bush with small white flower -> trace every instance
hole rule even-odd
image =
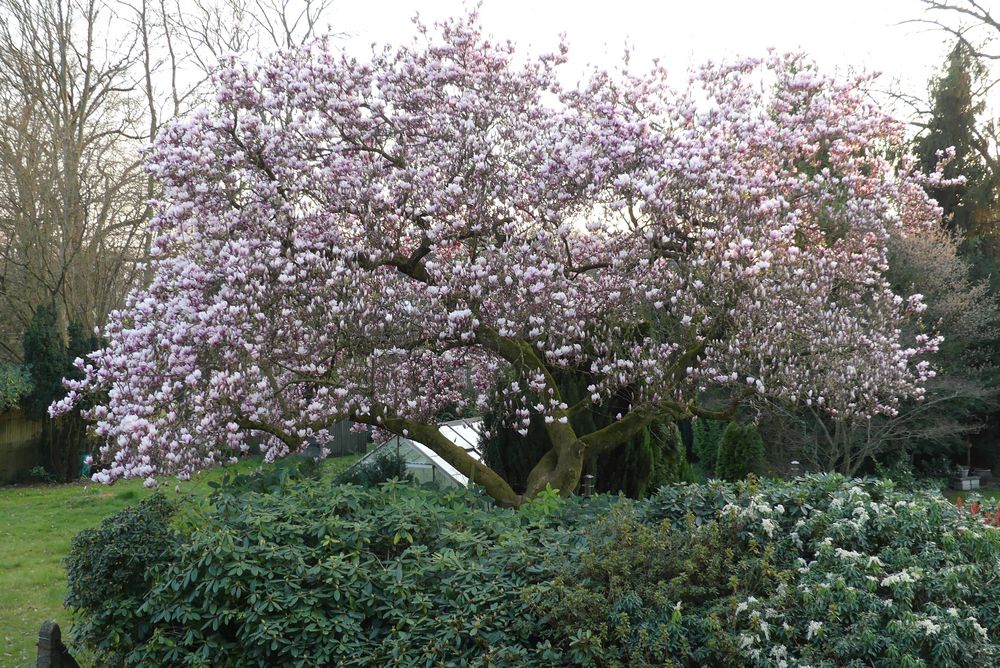
[[[1000,584],[993,575],[1000,558],[1000,533],[973,513],[960,513],[936,491],[904,490],[889,481],[822,475],[793,480],[667,487],[647,502],[617,504],[603,525],[592,530],[590,543],[573,567],[539,589],[539,612],[569,629],[588,628],[603,648],[608,661],[594,665],[875,666],[998,666]]]

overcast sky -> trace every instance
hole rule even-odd
[[[580,72],[586,63],[609,64],[619,59],[628,44],[636,65],[658,57],[681,82],[688,65],[735,55],[762,56],[769,47],[807,53],[826,68],[861,68],[884,73],[879,87],[889,88],[894,81],[909,94],[924,94],[929,76],[940,67],[948,47],[944,32],[916,24],[900,25],[904,20],[922,17],[920,0],[483,0],[481,11],[483,24],[494,37],[513,39],[527,54],[552,50],[561,31],[566,33],[570,47],[570,72]],[[411,18],[418,12],[426,22],[464,12],[469,4],[460,0],[367,0],[358,1],[341,0],[334,5],[332,29],[348,34],[348,49],[362,51],[372,43],[408,41],[414,33]]]

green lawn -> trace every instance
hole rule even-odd
[[[970,496],[974,498],[978,497],[981,502],[992,507],[1000,500],[1000,490],[994,489],[960,490],[953,490],[949,488],[942,492],[948,500],[955,502],[959,496],[965,501],[969,500]]]
[[[141,480],[129,480],[106,486],[95,484],[42,485],[21,487],[0,487],[0,668],[11,668],[35,665],[37,631],[45,619],[56,620],[66,634],[71,616],[62,604],[65,594],[65,575],[63,563],[75,534],[82,529],[95,526],[105,517],[149,495],[153,491],[143,488]],[[226,471],[251,472],[261,465],[261,458],[250,458],[235,466],[207,471],[184,483],[179,483],[180,491],[203,494],[209,490],[208,482],[221,478]],[[324,475],[331,476],[352,464],[359,456],[354,455],[327,460],[323,466]]]

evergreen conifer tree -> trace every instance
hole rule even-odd
[[[714,472],[718,454],[718,445],[727,422],[702,418],[693,422],[693,449],[702,470],[706,475],[710,475]]]
[[[56,311],[53,306],[42,304],[37,307],[23,338],[24,363],[30,373],[32,384],[32,390],[22,398],[22,406],[29,418],[36,420],[47,419],[47,409],[52,402],[63,396],[62,379],[67,370],[67,349],[58,326]]]
[[[976,83],[984,74],[982,65],[964,42],[958,42],[949,54],[943,75],[931,81],[930,90],[932,110],[924,131],[917,140],[915,150],[923,170],[932,171],[940,159],[939,152],[955,147],[955,159],[945,167],[944,178],[965,177],[965,183],[932,188],[928,191],[944,209],[944,220],[949,230],[971,240],[990,231],[985,228],[993,199],[991,174],[980,150],[977,128],[978,117],[984,109],[983,101],[975,96]]]
[[[43,422],[38,444],[47,469],[60,481],[76,480],[80,471],[80,457],[86,446],[86,425],[81,415],[82,405],[56,419],[48,417],[48,407],[66,393],[62,383],[64,378],[79,378],[81,373],[72,365],[75,358],[83,356],[100,346],[99,340],[78,323],[69,323],[65,339],[59,325],[56,309],[51,305],[42,304],[38,306],[22,341],[25,366],[30,374],[32,390],[21,399],[21,405],[29,418]]]
[[[743,425],[732,421],[726,427],[719,442],[718,451],[718,457],[715,469],[718,477],[727,480],[734,481],[742,479],[751,473],[759,475],[763,473],[766,454],[762,438],[755,425],[751,424]]]

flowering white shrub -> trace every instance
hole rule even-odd
[[[1000,531],[958,510],[937,492],[898,490],[892,482],[823,475],[794,480],[667,487],[649,501],[621,505],[595,533],[608,537],[592,545],[580,568],[566,575],[566,599],[556,598],[545,611],[588,626],[605,645],[626,649],[618,658],[628,665],[654,665],[650,657],[666,655],[683,665],[800,666],[1000,666],[1000,587],[995,576],[1000,560]],[[576,616],[555,611],[561,601],[579,600],[586,590],[596,610]],[[664,605],[682,603],[683,618],[668,615]],[[628,601],[628,623],[614,614]],[[604,590],[599,582],[615,583]]]

